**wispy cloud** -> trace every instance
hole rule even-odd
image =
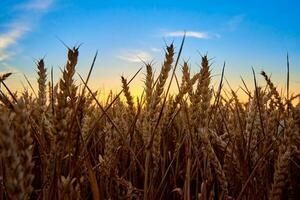
[[[10,27],[11,27],[9,31],[5,33],[1,34],[0,35],[0,50],[3,50],[7,48],[11,45],[16,43],[16,41],[30,29],[26,24],[15,23],[10,25]]]
[[[36,11],[40,13],[44,13],[41,11],[44,11],[50,8],[50,7],[54,2],[54,0],[30,0],[25,3],[21,4],[19,4],[15,7],[12,9],[15,9],[22,10],[21,15],[16,16],[16,17],[13,21],[9,22],[8,21],[6,25],[7,27],[7,31],[2,33],[0,33],[0,62],[2,62],[11,58],[14,54],[12,48],[13,47],[18,44],[18,41],[28,32],[32,29],[34,24],[31,22],[33,21],[40,17],[40,15],[37,17],[35,12],[35,17],[36,18],[32,19],[32,11]]]
[[[232,31],[236,30],[237,28],[242,22],[245,18],[246,15],[242,14],[241,15],[237,15],[233,17],[230,19],[229,20],[226,24],[229,30]]]
[[[185,32],[186,36],[186,37],[190,37],[200,39],[209,39],[216,36],[217,35],[208,34],[207,32],[191,31],[185,31],[187,32],[181,31],[175,31],[173,32],[168,32],[164,33],[164,36],[167,37],[182,37],[184,34]]]
[[[152,57],[148,52],[139,50],[129,50],[131,51],[123,52],[119,55],[117,57],[120,59],[124,60],[128,62],[135,62],[148,61],[152,59]]]
[[[7,52],[7,48],[8,49],[13,45],[17,44],[17,42],[24,34],[30,30],[30,28],[27,24],[23,23],[24,24],[18,23],[14,23],[9,25],[10,29],[5,33],[0,34],[0,61],[6,60],[10,58],[13,54],[14,53],[11,53]]]
[[[5,60],[9,58],[10,56],[11,58],[11,54],[10,54],[6,52],[0,51],[0,62]]]
[[[163,50],[160,48],[156,48],[154,47],[150,49],[152,52],[161,52]]]
[[[12,73],[19,73],[20,71],[15,67],[5,62],[3,62],[1,66],[2,68],[1,69],[1,73],[11,72]]]
[[[54,0],[32,0],[30,1],[25,3],[17,6],[18,10],[19,9],[34,11],[44,11],[50,8],[51,6],[54,2]]]

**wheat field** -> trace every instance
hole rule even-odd
[[[79,51],[78,47],[68,48],[67,61],[58,82],[53,82],[53,74],[46,67],[43,59],[38,60],[36,64],[38,87],[36,92],[30,83],[30,90],[25,90],[20,94],[10,90],[6,80],[14,77],[9,73],[0,74],[1,87],[0,94],[0,153],[1,157],[0,174],[1,181],[0,199],[20,200],[25,199],[111,199],[145,200],[160,199],[208,200],[221,199],[251,200],[258,199],[297,199],[300,195],[300,111],[299,94],[281,94],[271,80],[269,72],[253,73],[254,90],[250,91],[245,84],[243,88],[248,100],[243,102],[233,90],[226,92],[222,89],[225,84],[223,80],[224,68],[217,89],[212,89],[211,78],[211,63],[206,55],[201,57],[201,67],[199,73],[191,74],[189,62],[180,62],[181,45],[179,53],[175,55],[173,43],[166,47],[165,58],[159,73],[155,74],[151,63],[145,63],[144,67],[128,78],[121,77],[122,86],[119,93],[110,93],[105,101],[98,101],[97,91],[92,91],[88,83],[97,55],[95,55],[93,63],[86,78],[77,77],[76,68]],[[137,98],[130,91],[130,82],[140,73],[145,73],[143,91]],[[256,75],[265,79],[265,84],[259,86],[256,81]],[[176,85],[177,93],[170,94],[170,84]],[[181,70],[181,78],[175,74]]]

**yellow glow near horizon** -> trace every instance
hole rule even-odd
[[[107,79],[92,77],[89,82],[89,87],[94,91],[98,90],[99,99],[105,100],[111,91],[116,94],[122,90],[122,86],[121,81],[119,76],[113,79]],[[26,87],[30,93],[32,91],[27,82],[21,73],[12,74],[5,82],[6,82],[11,91],[21,93]],[[130,91],[135,100],[142,95],[144,88],[144,82],[143,84],[144,76],[144,72],[142,72],[129,84]],[[248,101],[248,97],[246,93],[239,88],[240,86],[244,88],[244,87],[241,81],[232,81],[230,83],[233,90],[236,91],[239,98],[242,103]],[[294,96],[300,93],[298,83],[292,82],[290,85],[290,96]],[[37,94],[37,88],[38,88],[36,75],[32,75],[27,77]],[[284,79],[278,87],[278,92],[284,96],[286,95],[286,91]],[[177,94],[178,89],[174,79],[171,86],[170,95]],[[211,87],[212,85],[216,91],[219,83],[219,77],[213,77],[212,80]],[[247,86],[249,90],[253,93],[254,88],[253,83],[248,81]],[[224,80],[224,90],[231,96],[229,87]],[[266,84],[264,80],[260,80],[258,84],[263,88]],[[75,84],[79,85],[81,84],[79,79],[77,79]],[[169,78],[164,89],[166,89],[170,79]],[[280,80],[275,80],[274,83],[280,83]],[[128,80],[132,77],[128,76],[126,77]],[[293,103],[298,102],[296,98]],[[253,79],[251,77],[249,80]],[[226,96],[224,92],[222,93]],[[179,77],[179,83],[180,79]]]

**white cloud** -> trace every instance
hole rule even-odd
[[[7,72],[14,73],[19,73],[20,71],[18,69],[11,65],[5,62],[3,62],[1,63],[1,67],[0,69],[1,73],[9,73]]]
[[[8,32],[1,34],[0,35],[0,51],[1,49],[5,49],[7,48],[13,44],[15,44],[19,38],[23,36],[29,29],[29,27],[27,25],[18,23],[10,26],[11,28]]]
[[[212,37],[207,33],[206,32],[190,31],[185,31],[187,32],[181,31],[175,31],[173,32],[166,32],[164,35],[164,36],[169,37],[183,37],[185,33],[186,35],[186,37],[191,37],[201,39],[208,39]]]
[[[17,16],[17,18],[11,22],[8,22],[6,26],[8,27],[6,32],[0,33],[0,62],[2,62],[9,59],[9,58],[15,54],[12,50],[11,47],[17,44],[20,39],[28,32],[32,29],[33,24],[32,22],[34,19],[30,18],[31,14],[32,11],[36,11],[40,13],[50,8],[50,7],[54,2],[54,0],[30,0],[23,4],[21,4],[17,5],[14,9],[22,10],[23,11],[21,15]],[[36,16],[37,12],[36,14],[35,12],[35,20],[39,18]]]
[[[10,56],[11,58],[11,54],[10,54],[6,52],[0,51],[0,62],[5,60],[9,58]]]
[[[160,48],[154,48],[154,47],[150,49],[152,52],[161,52],[163,50]]]
[[[54,1],[55,0],[32,0],[24,4],[22,4],[16,7],[19,9],[28,10],[34,11],[32,10],[38,11],[42,11],[46,10],[50,8]]]
[[[238,15],[231,18],[227,23],[228,28],[231,32],[232,31],[236,30],[239,25],[241,24],[245,17],[245,16],[243,13],[242,15]]]
[[[148,61],[152,59],[152,57],[148,52],[137,50],[129,50],[131,51],[124,52],[117,56],[119,58],[126,61],[131,62],[135,62]]]
[[[26,24],[16,23],[14,23],[9,26],[11,28],[5,33],[0,34],[0,61],[3,61],[8,59],[14,54],[12,53],[7,52],[7,49],[16,44],[17,44],[17,42],[24,34],[30,30],[29,26]]]

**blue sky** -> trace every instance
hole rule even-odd
[[[66,58],[66,48],[59,42],[58,37],[70,46],[83,43],[80,50],[78,69],[81,74],[86,74],[96,49],[100,51],[91,83],[95,88],[117,89],[120,85],[120,74],[129,77],[142,65],[138,58],[148,61],[154,60],[158,71],[163,58],[165,44],[174,41],[178,51],[183,31],[187,31],[187,38],[184,48],[182,59],[189,60],[193,72],[199,71],[200,54],[208,53],[209,57],[213,58],[213,74],[216,78],[220,73],[223,61],[227,62],[226,75],[227,79],[236,87],[240,83],[240,74],[251,84],[251,67],[253,66],[258,73],[262,68],[272,75],[277,84],[284,87],[286,67],[286,53],[289,52],[291,65],[291,86],[299,92],[300,78],[300,11],[299,13],[300,3],[296,1],[195,1],[141,1],[136,0],[126,1],[111,1],[39,0],[27,0],[23,1],[9,0],[0,0],[0,71],[13,71],[17,74],[11,78],[15,81],[12,87],[20,87],[20,81],[24,82],[21,72],[27,74],[31,80],[35,81],[34,59],[45,57],[46,65],[55,69],[56,77],[59,76],[59,68],[64,66]],[[142,78],[136,81],[142,86]]]

